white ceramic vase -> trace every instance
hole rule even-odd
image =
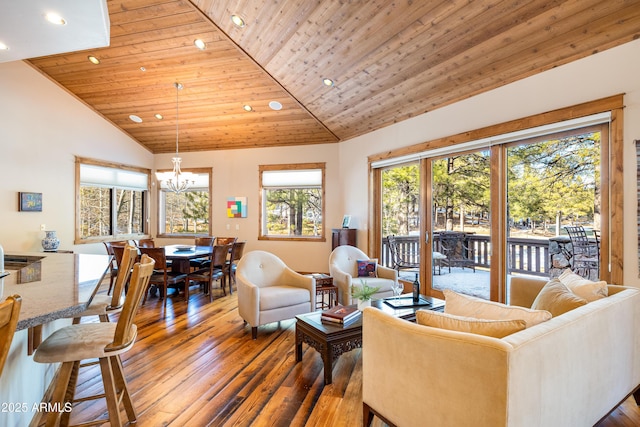
[[[362,300],[358,299],[357,302],[358,309],[362,311],[365,307],[370,307],[371,305],[371,299],[366,300]]]

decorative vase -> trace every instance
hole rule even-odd
[[[58,249],[60,242],[61,241],[57,238],[56,231],[45,231],[46,236],[45,237],[42,241],[42,246],[45,251],[55,251]]]
[[[359,298],[357,304],[358,310],[362,311],[365,307],[370,307],[371,305],[371,301],[370,299],[366,300],[361,300]]]

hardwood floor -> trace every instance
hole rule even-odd
[[[124,370],[138,415],[138,426],[322,426],[362,426],[361,400],[362,361],[360,349],[341,355],[334,367],[332,384],[324,387],[322,361],[316,351],[304,345],[302,363],[295,364],[293,320],[260,327],[257,341],[252,341],[249,327],[244,325],[237,312],[237,295],[223,296],[221,289],[214,289],[216,299],[211,303],[193,286],[188,307],[182,298],[169,296],[166,319],[161,317],[162,301],[153,296],[141,307],[136,317],[139,333],[137,342],[123,357]],[[601,423],[599,427],[628,427],[640,425],[640,411],[631,397]],[[86,395],[102,388],[97,366],[81,369],[76,396]],[[82,403],[73,408],[71,422],[78,422],[105,416],[106,409],[102,400],[91,403]],[[376,419],[374,426],[385,425]]]

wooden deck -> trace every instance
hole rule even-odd
[[[293,320],[261,327],[256,341],[251,340],[249,326],[245,327],[237,311],[237,294],[223,297],[219,289],[214,290],[218,296],[212,304],[194,286],[188,309],[182,297],[169,297],[166,319],[162,319],[160,312],[162,305],[158,298],[150,298],[135,317],[139,328],[138,342],[123,358],[124,369],[138,414],[138,426],[335,426],[362,426],[361,402],[362,361],[359,349],[341,356],[333,368],[333,384],[324,387],[322,362],[318,353],[304,344],[302,363],[295,364]],[[600,427],[628,427],[640,425],[640,412],[631,397],[601,423]],[[106,410],[102,400],[92,403],[83,403],[73,409],[71,422],[77,422],[103,416]],[[80,396],[101,386],[97,366],[81,370],[78,389]],[[374,426],[385,425],[376,419]]]

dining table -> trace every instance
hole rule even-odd
[[[176,244],[174,245],[170,245],[164,246],[166,259],[171,261],[171,268],[173,272],[188,274],[190,271],[190,261],[194,259],[210,257],[213,251],[213,246],[182,245]]]

